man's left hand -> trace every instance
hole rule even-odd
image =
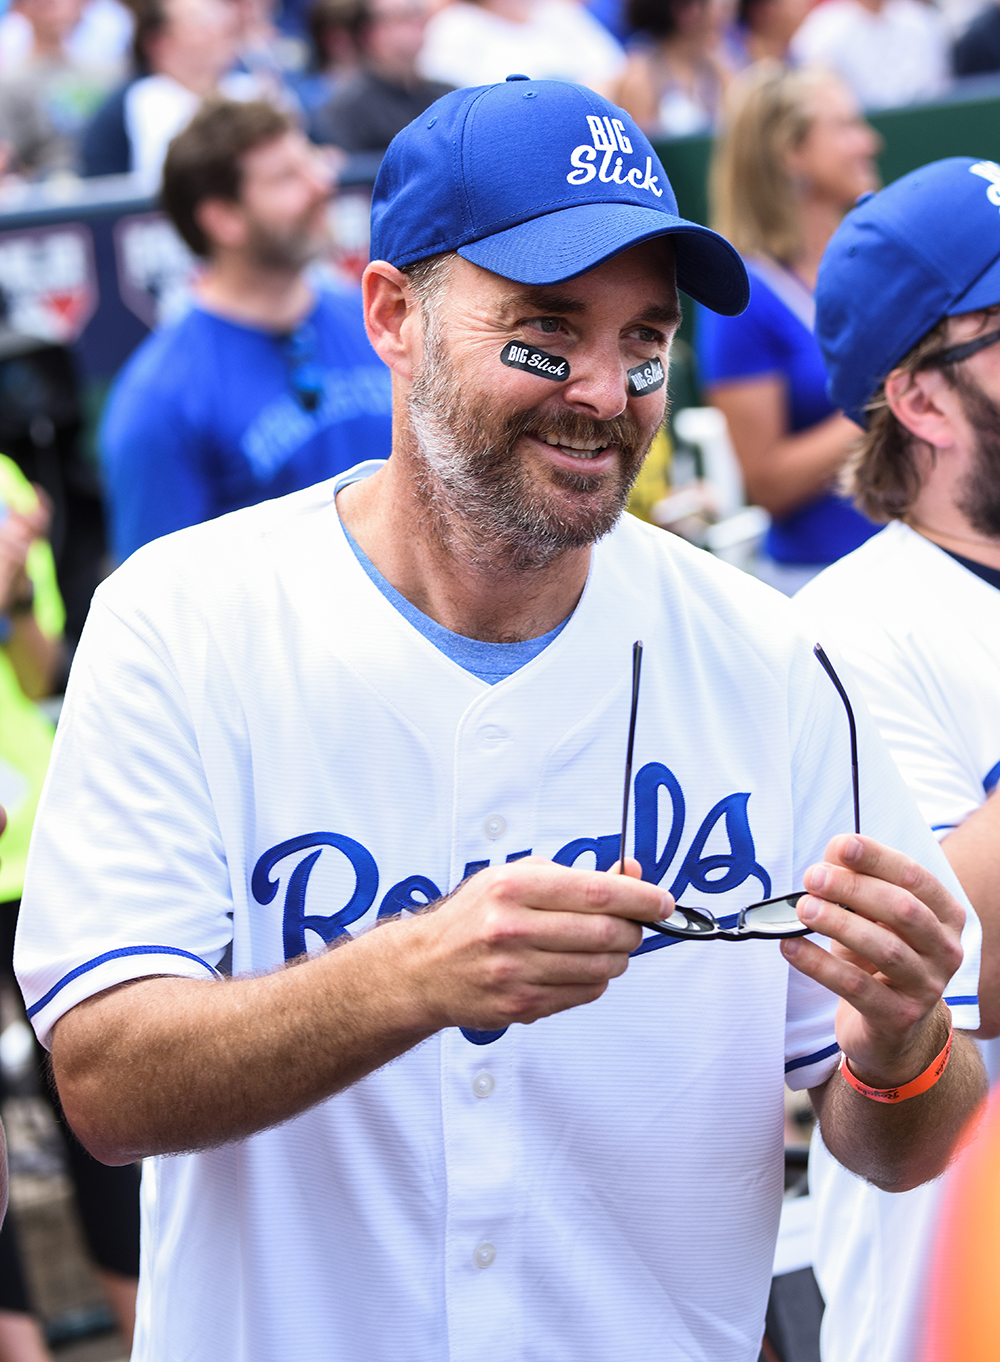
[[[962,959],[961,933],[966,913],[953,895],[928,871],[912,859],[865,837],[844,834],[829,841],[824,862],[810,868],[803,880],[809,895],[798,902],[798,913],[804,924],[831,939],[830,951],[801,937],[784,941],[781,949],[790,963],[840,996],[836,1027],[838,1041],[858,1079],[881,1090],[905,1084],[921,1074],[942,1047],[946,1035],[940,1005],[944,990]]]

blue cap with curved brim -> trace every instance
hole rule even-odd
[[[979,310],[1000,302],[1000,164],[969,157],[954,157],[928,164],[862,200],[843,220],[829,243],[819,269],[816,294],[816,333],[826,366],[830,400],[861,426],[867,425],[866,407],[890,372],[941,318]]]
[[[394,138],[382,162],[372,200],[371,256],[401,268],[431,256],[455,251],[470,262],[510,280],[531,285],[558,284],[582,274],[631,247],[661,236],[674,238],[678,286],[696,300],[727,316],[743,312],[749,299],[748,277],[736,250],[717,233],[679,216],[673,192],[653,147],[628,114],[585,87],[512,75],[504,83],[455,91],[438,100]]]

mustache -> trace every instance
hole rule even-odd
[[[571,411],[559,411],[550,415],[542,414],[535,408],[512,416],[507,427],[508,435],[515,440],[524,434],[540,438],[546,435],[577,442],[596,443],[602,446],[616,446],[627,450],[645,441],[645,431],[628,413],[605,421],[599,421]]]

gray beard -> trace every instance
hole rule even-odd
[[[434,317],[426,318],[423,363],[414,380],[409,401],[409,421],[421,462],[417,492],[444,549],[476,566],[527,572],[546,567],[566,551],[590,545],[609,532],[619,518],[656,430],[648,434],[628,415],[602,423],[568,412],[542,418],[536,407],[504,416],[495,415],[486,396],[469,401],[460,394],[461,382],[446,354]],[[607,476],[552,469],[551,483],[573,498],[568,506],[534,485],[515,449],[518,441],[541,426],[566,438],[618,445],[621,452],[620,473],[609,487]]]

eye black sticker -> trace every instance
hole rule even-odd
[[[567,360],[521,343],[511,341],[500,352],[501,362],[507,366],[546,377],[555,382],[564,382],[570,375],[570,367]]]
[[[628,370],[627,376],[629,393],[633,396],[644,396],[660,388],[665,380],[665,373],[662,361],[657,357],[645,363]]]

